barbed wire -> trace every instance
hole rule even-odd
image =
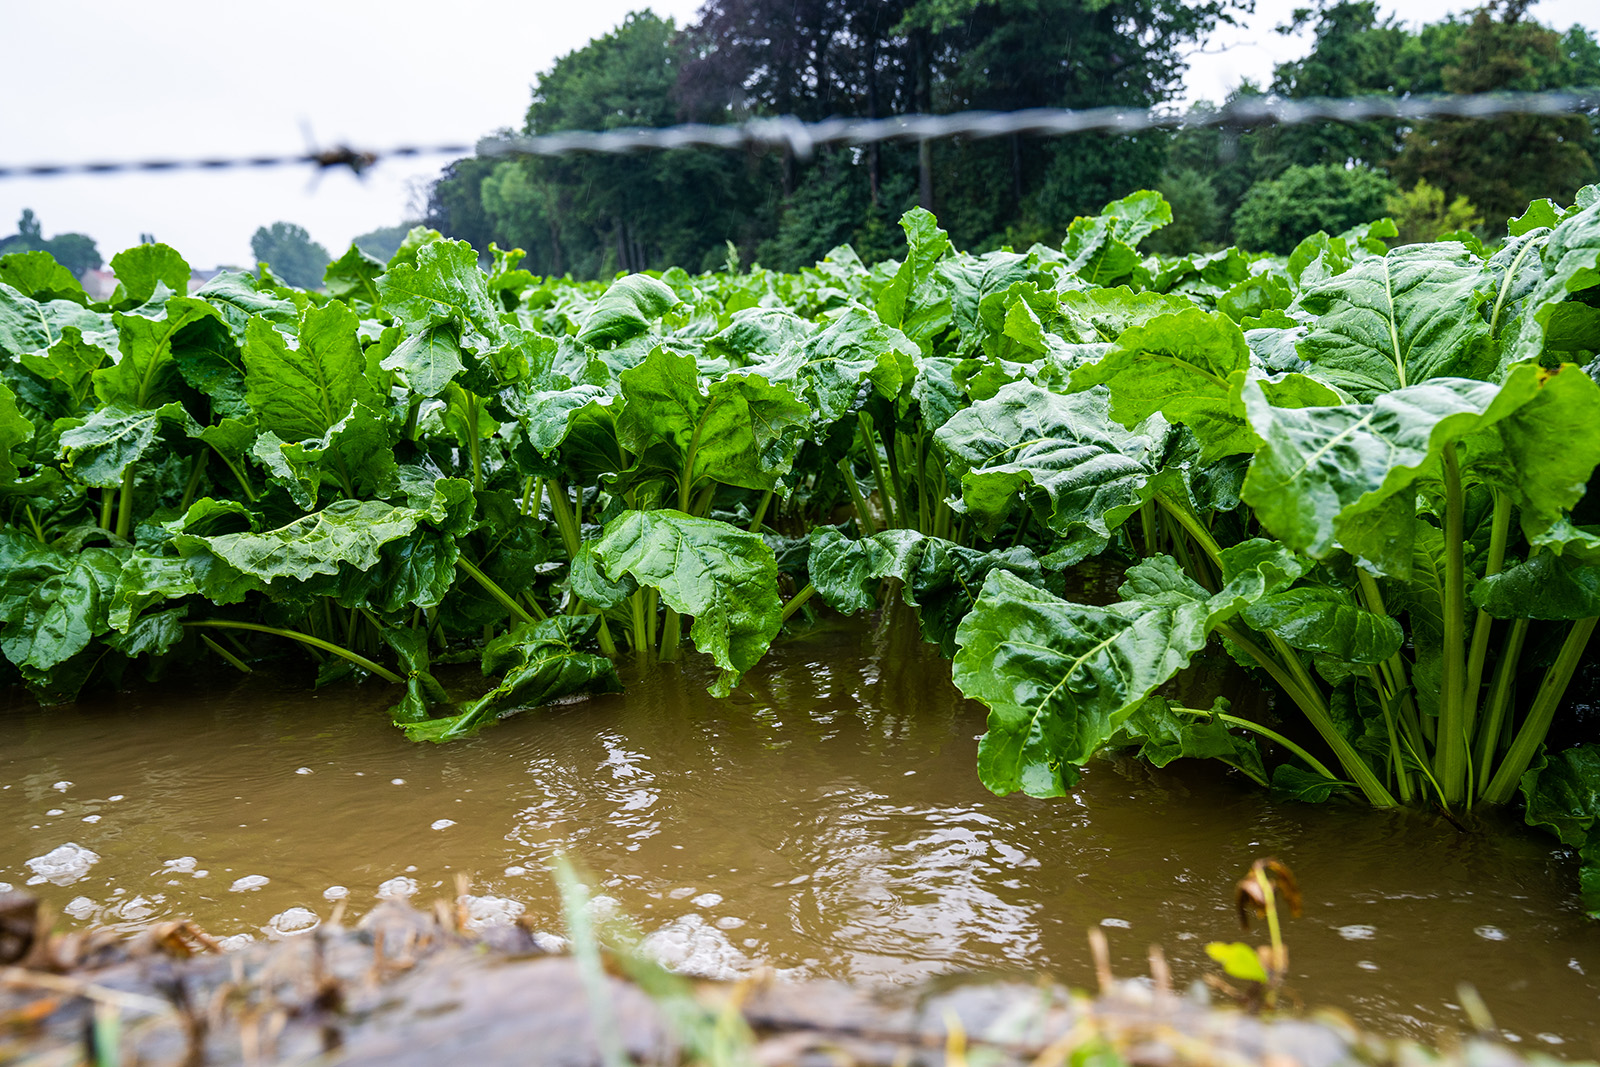
[[[602,131],[566,131],[534,135],[494,135],[470,145],[399,146],[380,151],[359,150],[346,145],[298,154],[0,165],[0,179],[193,170],[256,169],[309,164],[322,170],[348,168],[359,176],[382,160],[437,155],[490,157],[624,154],[692,148],[786,151],[806,160],[820,147],[835,145],[858,147],[885,142],[916,142],[960,137],[982,139],[1011,135],[1056,136],[1095,132],[1128,134],[1157,129],[1248,128],[1266,125],[1290,126],[1316,122],[1358,123],[1379,120],[1414,122],[1445,118],[1488,119],[1520,114],[1546,116],[1600,112],[1600,88],[1586,87],[1558,91],[1445,95],[1365,96],[1342,98],[1290,98],[1271,95],[1239,98],[1219,108],[1039,108],[1010,111],[970,111],[939,115],[901,115],[880,119],[834,118],[808,123],[792,117],[759,118],[728,125],[690,124],[654,128],[628,127]]]

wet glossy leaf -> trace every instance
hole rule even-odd
[[[1025,381],[1004,386],[993,399],[976,403],[952,416],[934,435],[939,446],[950,458],[952,476],[960,477],[963,503],[986,537],[993,537],[1010,517],[1019,499],[1032,502],[1038,515],[1058,534],[1069,535],[1081,528],[1106,537],[1147,498],[1146,485],[1155,474],[1165,434],[1159,423],[1130,432],[1108,421],[1108,398],[1099,391],[1062,396]]]
[[[171,403],[155,409],[130,409],[120,404],[110,404],[97,409],[81,424],[60,434],[62,454],[77,480],[88,486],[111,487],[120,485],[126,468],[142,459],[157,441],[163,427],[186,429],[198,435],[200,428],[188,415],[181,404]]]
[[[412,533],[421,517],[418,512],[377,501],[342,500],[277,529],[258,533],[238,533],[206,538],[177,539],[181,549],[195,544],[246,574],[265,582],[283,579],[302,582],[315,575],[334,575],[342,562],[364,570],[376,565],[383,545]]]
[[[577,643],[592,632],[598,620],[592,616],[558,616],[508,632],[487,645],[484,655],[484,674],[502,674],[500,684],[450,718],[401,723],[409,739],[441,742],[467,736],[489,724],[525,708],[537,706],[580,691],[617,692],[622,688],[610,659],[577,650]]]
[[[1242,617],[1251,627],[1276,634],[1292,647],[1331,656],[1346,662],[1374,664],[1386,661],[1400,649],[1405,635],[1398,622],[1387,616],[1380,616],[1358,605],[1348,592],[1325,586],[1304,586],[1262,597],[1243,610]]]
[[[1525,820],[1529,825],[1546,828],[1567,845],[1580,846],[1588,842],[1596,821],[1600,816],[1600,745],[1585,744],[1540,757],[1521,778],[1520,788],[1526,804]]]
[[[727,695],[738,683],[740,676],[761,658],[780,628],[781,601],[777,589],[777,567],[770,550],[759,536],[715,520],[694,518],[672,509],[647,512],[628,511],[609,522],[592,552],[605,577],[614,582],[628,575],[641,586],[658,589],[663,601],[679,613],[694,616],[691,636],[697,649],[711,656],[723,672],[710,690],[717,696]]]
[[[939,645],[947,657],[955,655],[955,633],[990,571],[1001,569],[1042,588],[1047,578],[1033,552],[1020,547],[984,552],[910,530],[890,530],[852,542],[831,526],[812,531],[807,573],[821,598],[837,610],[855,614],[876,607],[878,584],[887,577],[901,580],[904,602],[920,608],[918,616],[924,638]]]
[[[1482,306],[1487,296],[1480,288],[1481,263],[1459,244],[1411,245],[1365,261],[1308,289],[1300,298],[1301,306],[1318,317],[1299,345],[1300,355],[1315,366],[1315,373],[1366,403],[1390,391],[1440,377],[1482,377],[1492,370],[1496,355]]]
[[[357,399],[377,408],[381,402],[366,374],[366,363],[357,334],[359,322],[354,312],[337,302],[308,310],[301,319],[296,345],[261,318],[250,320],[244,352],[246,375],[246,397],[263,430],[271,431],[287,442],[321,437],[349,413]]]
[[[114,306],[123,308],[145,304],[155,295],[158,286],[164,286],[177,296],[187,296],[191,270],[189,265],[175,249],[160,243],[144,243],[112,255],[110,268],[119,282],[110,302]]]
[[[1078,779],[1076,768],[1106,743],[1129,715],[1206,644],[1210,610],[1205,600],[1184,594],[1189,584],[1164,556],[1134,567],[1141,590],[1160,594],[1152,599],[1130,599],[1105,607],[1070,603],[1001,570],[991,572],[975,605],[959,627],[953,677],[964,694],[989,706],[988,731],[979,744],[979,774],[986,786],[1000,795],[1020,790],[1034,796],[1059,796]]]
[[[632,274],[615,281],[584,315],[577,337],[581,343],[599,347],[626,341],[648,332],[652,324],[680,302],[676,293],[663,282],[643,274]]]

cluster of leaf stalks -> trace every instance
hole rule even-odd
[[[960,254],[925,210],[906,215],[907,257],[867,267],[846,246],[799,274],[632,274],[605,284],[533,277],[496,249],[485,267],[470,246],[418,228],[387,264],[352,250],[328,268],[325,291],[298,291],[260,273],[224,273],[189,293],[189,268],[172,248],[148,244],[113,257],[119,290],[97,303],[44,252],[0,257],[0,650],[7,671],[46,700],[69,700],[86,684],[203,659],[248,672],[273,655],[310,656],[319,684],[357,672],[404,688],[393,716],[412,738],[446,740],[575,690],[618,688],[616,663],[676,660],[689,643],[717,666],[713,693],[728,694],[784,628],[817,608],[868,611],[893,594],[916,606],[924,636],[953,657],[956,684],[991,709],[978,772],[993,791],[1061,795],[1099,749],[1131,745],[1152,762],[1207,756],[1311,800],[1344,791],[1382,807],[1418,803],[1457,813],[1527,795],[1530,817],[1584,850],[1599,812],[1594,749],[1544,750],[1600,610],[1600,535],[1584,525],[1582,496],[1600,458],[1600,393],[1584,366],[1600,349],[1600,204],[1590,188],[1569,208],[1536,201],[1493,250],[1469,236],[1391,249],[1389,223],[1306,239],[1287,259],[1229,250],[1182,257],[1143,256],[1138,243],[1172,218],[1158,194],[1137,193],[1073,223],[1060,246]],[[1281,723],[1170,705],[1161,694],[1208,647],[1273,683]],[[1112,604],[1074,602],[1073,568],[1096,556],[1125,575]],[[435,676],[439,663],[478,661],[489,689],[458,699]]]

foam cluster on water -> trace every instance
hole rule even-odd
[[[273,916],[262,929],[268,938],[275,941],[306,933],[316,928],[320,923],[320,918],[315,912],[303,907],[292,907]]]
[[[678,919],[647,936],[641,946],[643,951],[669,969],[683,974],[714,979],[731,979],[748,972],[752,966],[750,959],[730,942],[722,931],[709,924],[700,915],[692,914]]]
[[[458,902],[465,910],[464,928],[468,930],[478,930],[512,925],[527,909],[523,903],[511,899],[493,896],[476,896],[468,894],[458,898]]]
[[[99,861],[100,855],[73,842],[67,842],[57,847],[45,855],[28,859],[24,864],[35,873],[26,884],[34,885],[46,882],[59,886],[67,886],[86,876],[93,864]]]

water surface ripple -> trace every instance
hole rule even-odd
[[[1338,1007],[1380,1031],[1430,1038],[1461,1023],[1456,984],[1470,981],[1513,1038],[1569,1056],[1600,1057],[1600,928],[1580,912],[1573,861],[1549,841],[1513,827],[1467,835],[1430,816],[1282,802],[1207,764],[1155,770],[1127,759],[1093,763],[1075,795],[1054,802],[988,794],[973,766],[984,713],[950,686],[948,664],[908,626],[847,625],[779,646],[729,701],[709,699],[699,665],[669,666],[641,676],[624,693],[523,715],[470,740],[442,746],[409,744],[386,720],[389,692],[377,685],[310,692],[218,673],[210,688],[147,689],[47,710],[14,693],[0,709],[0,882],[39,893],[74,922],[136,927],[170,917],[193,917],[219,936],[262,939],[313,927],[343,898],[358,913],[384,893],[454,896],[457,875],[470,876],[475,922],[526,915],[554,932],[562,927],[546,863],[561,850],[592,875],[599,911],[628,917],[661,956],[694,972],[729,975],[761,966],[796,975],[903,984],[958,970],[1049,973],[1077,986],[1092,982],[1084,931],[1104,928],[1121,974],[1143,974],[1148,945],[1162,944],[1181,983],[1209,970],[1204,943],[1239,938],[1230,888],[1256,855],[1278,855],[1298,873],[1307,914],[1287,924],[1296,991],[1309,1003]]]

